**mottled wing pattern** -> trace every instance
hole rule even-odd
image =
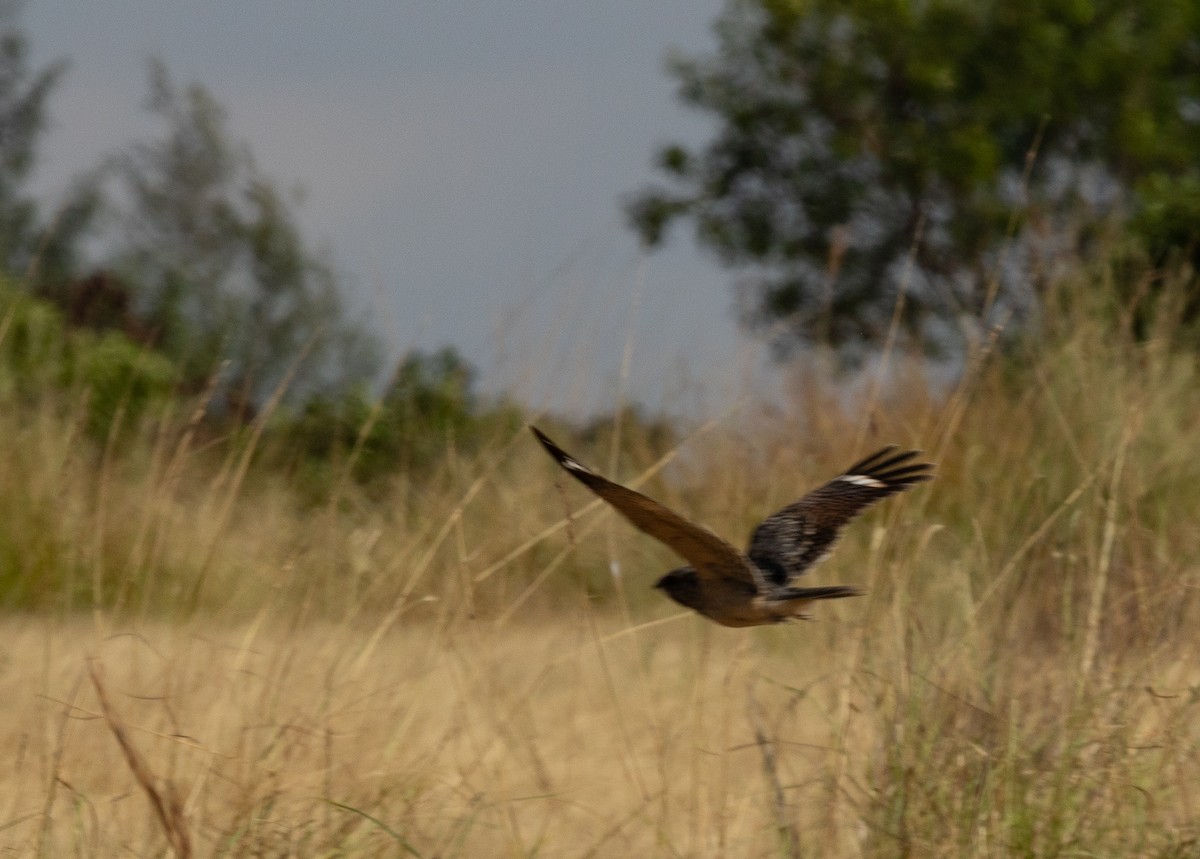
[[[774,585],[783,586],[828,555],[838,538],[842,529],[852,518],[877,501],[931,478],[931,463],[913,462],[919,451],[896,452],[894,445],[882,449],[852,466],[843,474],[769,517],[756,528],[751,538],[748,556]]]
[[[762,590],[763,585],[757,572],[736,548],[706,528],[690,521],[648,497],[598,475],[575,460],[535,427],[530,428],[542,445],[565,471],[610,505],[634,526],[669,547],[695,568],[699,577],[737,579]]]

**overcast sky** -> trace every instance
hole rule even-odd
[[[301,187],[307,193],[298,214],[309,240],[328,249],[357,307],[367,314],[393,353],[452,344],[480,369],[485,388],[512,390],[531,406],[591,413],[609,411],[618,401],[622,359],[632,347],[628,394],[653,408],[711,414],[741,388],[746,367],[759,366],[758,349],[737,331],[729,274],[693,246],[688,229],[677,230],[668,249],[644,258],[621,216],[620,199],[652,179],[651,154],[665,141],[703,142],[710,121],[679,106],[663,63],[670,47],[692,53],[712,48],[711,23],[721,7],[719,0],[515,0],[511,2],[395,2],[391,0],[253,0],[197,3],[174,0],[90,0],[86,3],[28,2],[21,17],[38,68],[57,57],[71,60],[69,73],[50,101],[51,121],[33,188],[51,206],[73,176],[131,140],[157,131],[144,112],[149,56],[162,57],[177,83],[200,82],[228,109],[230,134],[249,143],[260,168],[282,188]]]

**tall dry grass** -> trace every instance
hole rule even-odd
[[[871,512],[815,577],[865,586],[867,597],[823,607],[814,623],[745,631],[720,629],[661,600],[647,586],[675,560],[564,479],[525,434],[496,439],[478,459],[449,458],[436,477],[417,484],[399,476],[382,504],[341,483],[325,506],[304,508],[283,477],[241,467],[245,446],[213,447],[189,433],[191,404],[142,428],[142,443],[98,449],[82,443],[71,405],[48,398],[0,413],[0,549],[5,588],[37,596],[0,620],[0,742],[12,764],[0,776],[0,843],[15,855],[514,856],[1191,856],[1200,854],[1200,664],[1200,562],[1197,359],[1165,298],[1146,339],[1132,338],[1128,308],[1105,305],[1093,283],[1065,284],[1038,332],[1002,360],[983,347],[955,386],[927,382],[917,363],[894,363],[886,386],[867,385],[853,398],[820,372],[798,376],[789,398],[698,429],[667,462],[653,446],[634,446],[614,470],[631,481],[647,470],[646,490],[733,538],[876,443],[921,445],[938,464],[938,479]],[[611,450],[582,447],[580,457],[607,464]]]

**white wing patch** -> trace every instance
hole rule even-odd
[[[880,480],[870,477],[861,475],[849,474],[841,476],[838,480],[860,486],[878,489],[884,488],[888,485]]]

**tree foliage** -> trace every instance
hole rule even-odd
[[[105,171],[107,191],[117,215],[108,265],[134,287],[140,313],[157,325],[157,342],[195,378],[210,374],[222,359],[230,362],[229,378],[253,401],[260,401],[291,372],[295,372],[294,388],[304,393],[365,376],[374,369],[374,339],[346,321],[336,278],[330,265],[307,246],[287,200],[258,170],[248,148],[229,139],[225,111],[201,85],[178,88],[160,62],[151,65],[149,110],[167,126],[163,137],[133,145],[113,158]]]
[[[350,388],[337,396],[311,397],[296,416],[285,415],[274,427],[281,448],[298,457],[303,476],[318,498],[327,492],[327,483],[345,468],[343,463],[350,461],[349,474],[359,483],[370,484],[397,473],[424,477],[445,460],[448,451],[471,452],[498,438],[510,437],[521,424],[519,412],[505,401],[488,402],[475,389],[476,370],[454,349],[447,347],[433,352],[414,351],[402,358],[391,381],[379,397],[374,397],[363,385]]]
[[[46,129],[46,109],[48,100],[67,68],[66,61],[56,61],[37,71],[30,69],[28,41],[18,25],[20,4],[11,0],[0,0],[0,271],[15,277],[32,276],[35,283],[62,276],[71,266],[78,240],[86,229],[95,207],[95,198],[85,183],[73,189],[68,200],[54,215],[49,224],[43,222],[36,203],[26,192],[24,187],[36,164],[37,147]]]
[[[126,435],[144,419],[164,410],[176,390],[178,371],[164,355],[112,328],[101,330],[69,325],[55,305],[16,288],[5,279],[0,279],[0,319],[4,319],[4,333],[0,340],[0,398],[11,402],[36,401],[57,394],[64,404],[78,413],[91,437],[102,441]]]
[[[322,491],[345,476],[372,486],[399,472],[428,478],[458,450],[476,449],[498,436],[511,437],[521,423],[513,406],[481,397],[475,390],[476,370],[453,349],[407,355],[380,396],[371,391],[376,364],[376,338],[346,317],[334,268],[306,242],[294,213],[295,198],[282,192],[259,170],[247,146],[230,137],[225,110],[199,85],[179,87],[161,62],[150,63],[148,108],[163,130],[152,139],[131,143],[77,180],[48,224],[40,222],[37,205],[23,193],[44,127],[47,101],[66,66],[60,62],[34,74],[29,70],[27,41],[16,23],[17,3],[0,0],[0,399],[10,406],[58,409],[80,421],[93,440],[109,445],[158,418],[170,427],[170,414],[207,408],[204,432],[231,445],[250,443],[239,425],[285,380],[292,395],[269,420],[261,437],[267,468],[285,461],[308,479],[301,482]],[[223,363],[223,389],[214,400],[208,382]]]
[[[35,243],[35,206],[31,200],[23,196],[22,187],[34,165],[36,144],[44,129],[46,99],[66,68],[61,61],[32,74],[28,66],[28,45],[23,33],[16,26],[17,5],[11,2],[2,2],[0,6],[0,260],[7,271],[17,271],[27,266]]]
[[[717,52],[704,56],[676,58],[671,65],[683,102],[716,118],[719,130],[705,147],[666,146],[657,159],[669,183],[644,190],[629,203],[630,218],[644,240],[654,246],[676,219],[692,219],[701,243],[746,273],[740,287],[746,319],[770,331],[778,346],[819,339],[853,351],[878,340],[890,322],[899,288],[906,284],[905,329],[928,346],[946,344],[962,318],[978,319],[987,308],[1024,311],[1035,305],[1037,276],[1058,253],[1091,249],[1107,224],[1129,224],[1155,260],[1196,252],[1200,232],[1200,3],[1172,0],[1051,0],[1037,4],[943,0],[731,0],[716,24]]]

